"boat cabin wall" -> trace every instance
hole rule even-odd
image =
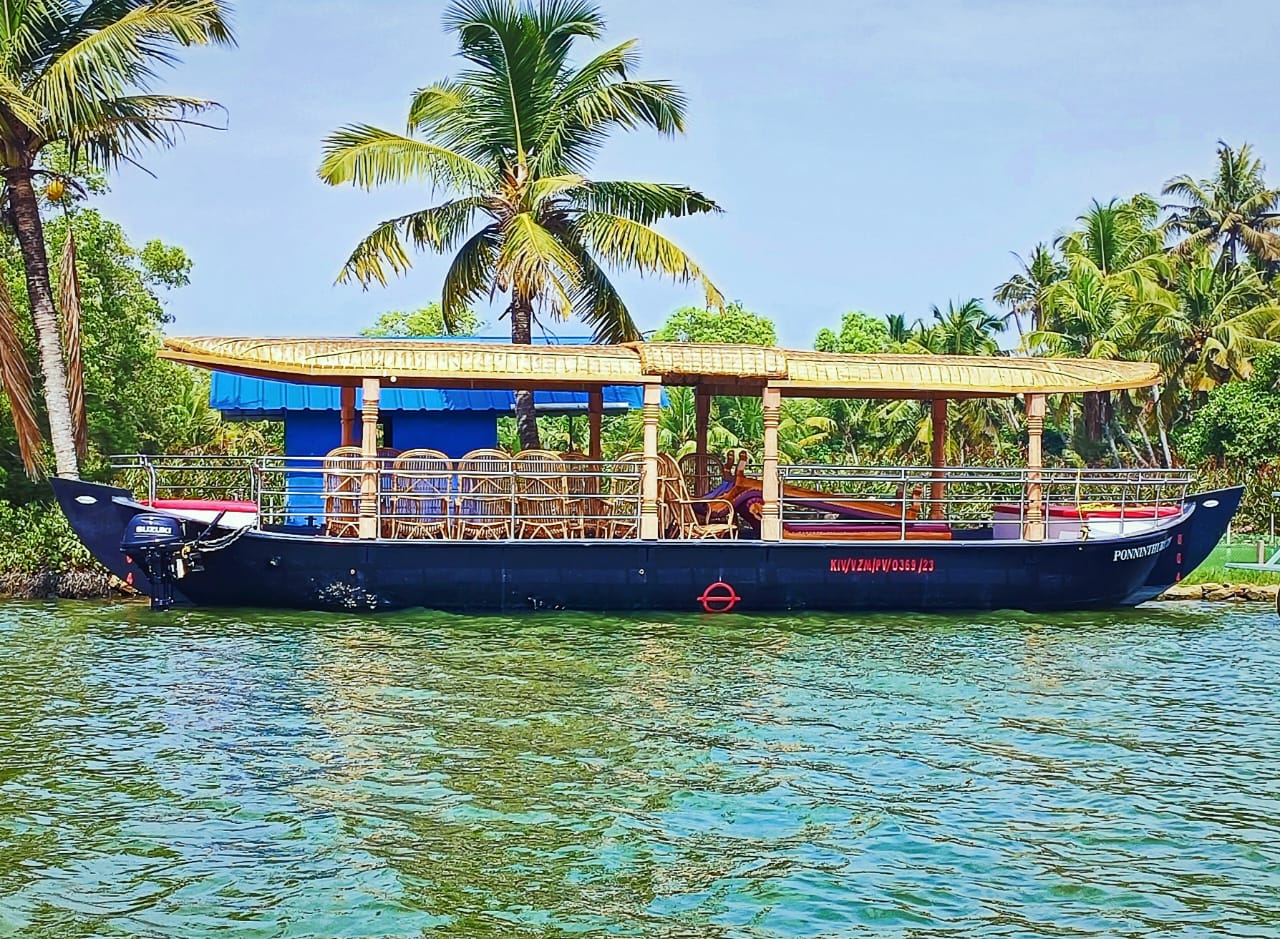
[[[427,448],[441,450],[451,457],[457,458],[474,449],[497,446],[497,413],[474,411],[444,412],[408,411],[387,411],[381,413],[379,422],[383,432],[382,445],[400,450]],[[323,456],[342,444],[340,414],[332,412],[292,412],[285,416],[285,453],[289,456]]]
[[[428,448],[440,450],[456,459],[474,449],[497,446],[497,412],[471,411],[381,411],[379,423],[383,434],[382,445],[401,450]],[[342,444],[341,413],[329,411],[296,411],[285,415],[285,455],[293,457],[323,457]],[[324,513],[321,476],[312,470],[288,474],[288,521],[296,525],[313,525]]]

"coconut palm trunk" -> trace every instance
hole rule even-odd
[[[15,235],[21,251],[39,356],[43,391],[57,475],[68,478],[79,478],[79,469],[75,440],[75,428],[69,396],[66,370],[44,239],[44,231],[30,168],[15,168],[8,171],[7,178]]]
[[[522,449],[539,449],[541,445],[540,435],[537,423],[533,392],[529,390],[516,390],[515,395],[515,414],[518,438]],[[532,341],[532,303],[529,297],[517,290],[510,305],[511,329],[511,339],[514,344],[530,345]]]

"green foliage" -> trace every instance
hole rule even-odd
[[[721,312],[697,307],[684,307],[673,312],[652,337],[653,341],[719,343],[739,343],[762,346],[777,346],[776,327],[770,318],[749,311],[736,301],[725,305]]]
[[[175,246],[168,246],[154,239],[147,242],[139,253],[139,259],[145,282],[150,285],[171,288],[183,287],[189,285],[192,263],[183,250]]]
[[[1280,374],[1280,350],[1270,349],[1260,354],[1255,362],[1254,375],[1247,381],[1230,382],[1212,391],[1183,432],[1178,435],[1178,449],[1189,462],[1198,463],[1208,460],[1234,461],[1253,467],[1280,458],[1280,392],[1277,388],[1277,378]]]
[[[98,565],[72,530],[62,512],[53,503],[37,502],[15,505],[0,500],[0,574],[14,574],[61,573],[71,571],[96,569]]]
[[[454,334],[459,335],[472,335],[478,332],[484,325],[472,310],[460,310],[451,323],[446,323],[440,303],[434,302],[415,311],[392,311],[381,315],[373,325],[361,331],[359,335],[369,337],[424,337]]]
[[[106,456],[113,453],[235,450],[257,444],[265,451],[278,446],[279,432],[258,424],[227,424],[208,405],[208,374],[156,358],[163,324],[171,320],[159,290],[179,287],[187,282],[192,263],[181,249],[152,240],[139,251],[130,245],[121,227],[90,208],[53,217],[45,227],[50,254],[56,257],[69,223],[74,226],[78,247],[78,270],[82,293],[82,333],[90,453],[83,470],[89,478],[102,478],[107,471]],[[0,497],[19,502],[48,497],[47,486],[30,482],[21,470],[13,424],[6,406],[0,414]],[[19,333],[34,360],[35,350],[17,245],[11,238],[0,238],[0,260],[18,313]]]
[[[893,346],[888,324],[884,320],[859,311],[843,313],[838,334],[825,327],[820,330],[815,338],[814,347],[817,351],[840,353],[877,353],[889,351]]]

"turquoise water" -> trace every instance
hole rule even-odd
[[[362,620],[280,613],[153,615],[136,605],[14,604],[0,606],[0,935],[30,937],[784,936],[1277,936],[1280,925],[1280,622],[1264,607],[1157,606],[1133,612],[1050,617],[1003,613],[962,617],[606,619],[559,614],[515,620],[416,614]]]

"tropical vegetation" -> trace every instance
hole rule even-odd
[[[594,179],[587,176],[610,131],[647,127],[669,136],[684,131],[686,103],[682,90],[667,81],[633,77],[639,63],[635,39],[622,42],[579,62],[573,56],[580,43],[601,39],[606,24],[599,8],[583,0],[453,0],[444,13],[444,27],[454,35],[464,70],[418,90],[411,99],[405,134],[357,123],[344,126],[328,136],[319,176],[330,185],[351,184],[366,188],[417,181],[451,196],[444,202],[381,222],[353,251],[338,277],[368,286],[409,269],[411,249],[453,255],[442,288],[441,309],[446,327],[454,332],[458,315],[484,296],[504,295],[512,342],[529,344],[535,320],[578,318],[602,341],[638,341],[641,332],[608,273],[619,268],[701,283],[709,306],[722,305],[721,293],[689,255],[652,226],[663,219],[720,211],[715,202],[697,190],[681,184]],[[516,392],[517,431],[523,447],[540,446],[531,391]]]
[[[220,0],[26,0],[0,6],[0,178],[4,220],[16,241],[35,338],[48,428],[58,475],[76,476],[88,445],[85,390],[80,373],[83,361],[74,228],[68,228],[59,250],[61,275],[56,303],[52,280],[39,181],[49,202],[60,203],[78,180],[57,167],[57,158],[105,170],[136,161],[143,149],[175,145],[184,125],[201,123],[201,116],[218,105],[207,100],[156,93],[153,89],[160,67],[175,64],[177,48],[234,41]],[[33,476],[43,469],[42,435],[33,397],[30,370],[18,339],[12,290],[0,295],[0,368],[25,469]]]

